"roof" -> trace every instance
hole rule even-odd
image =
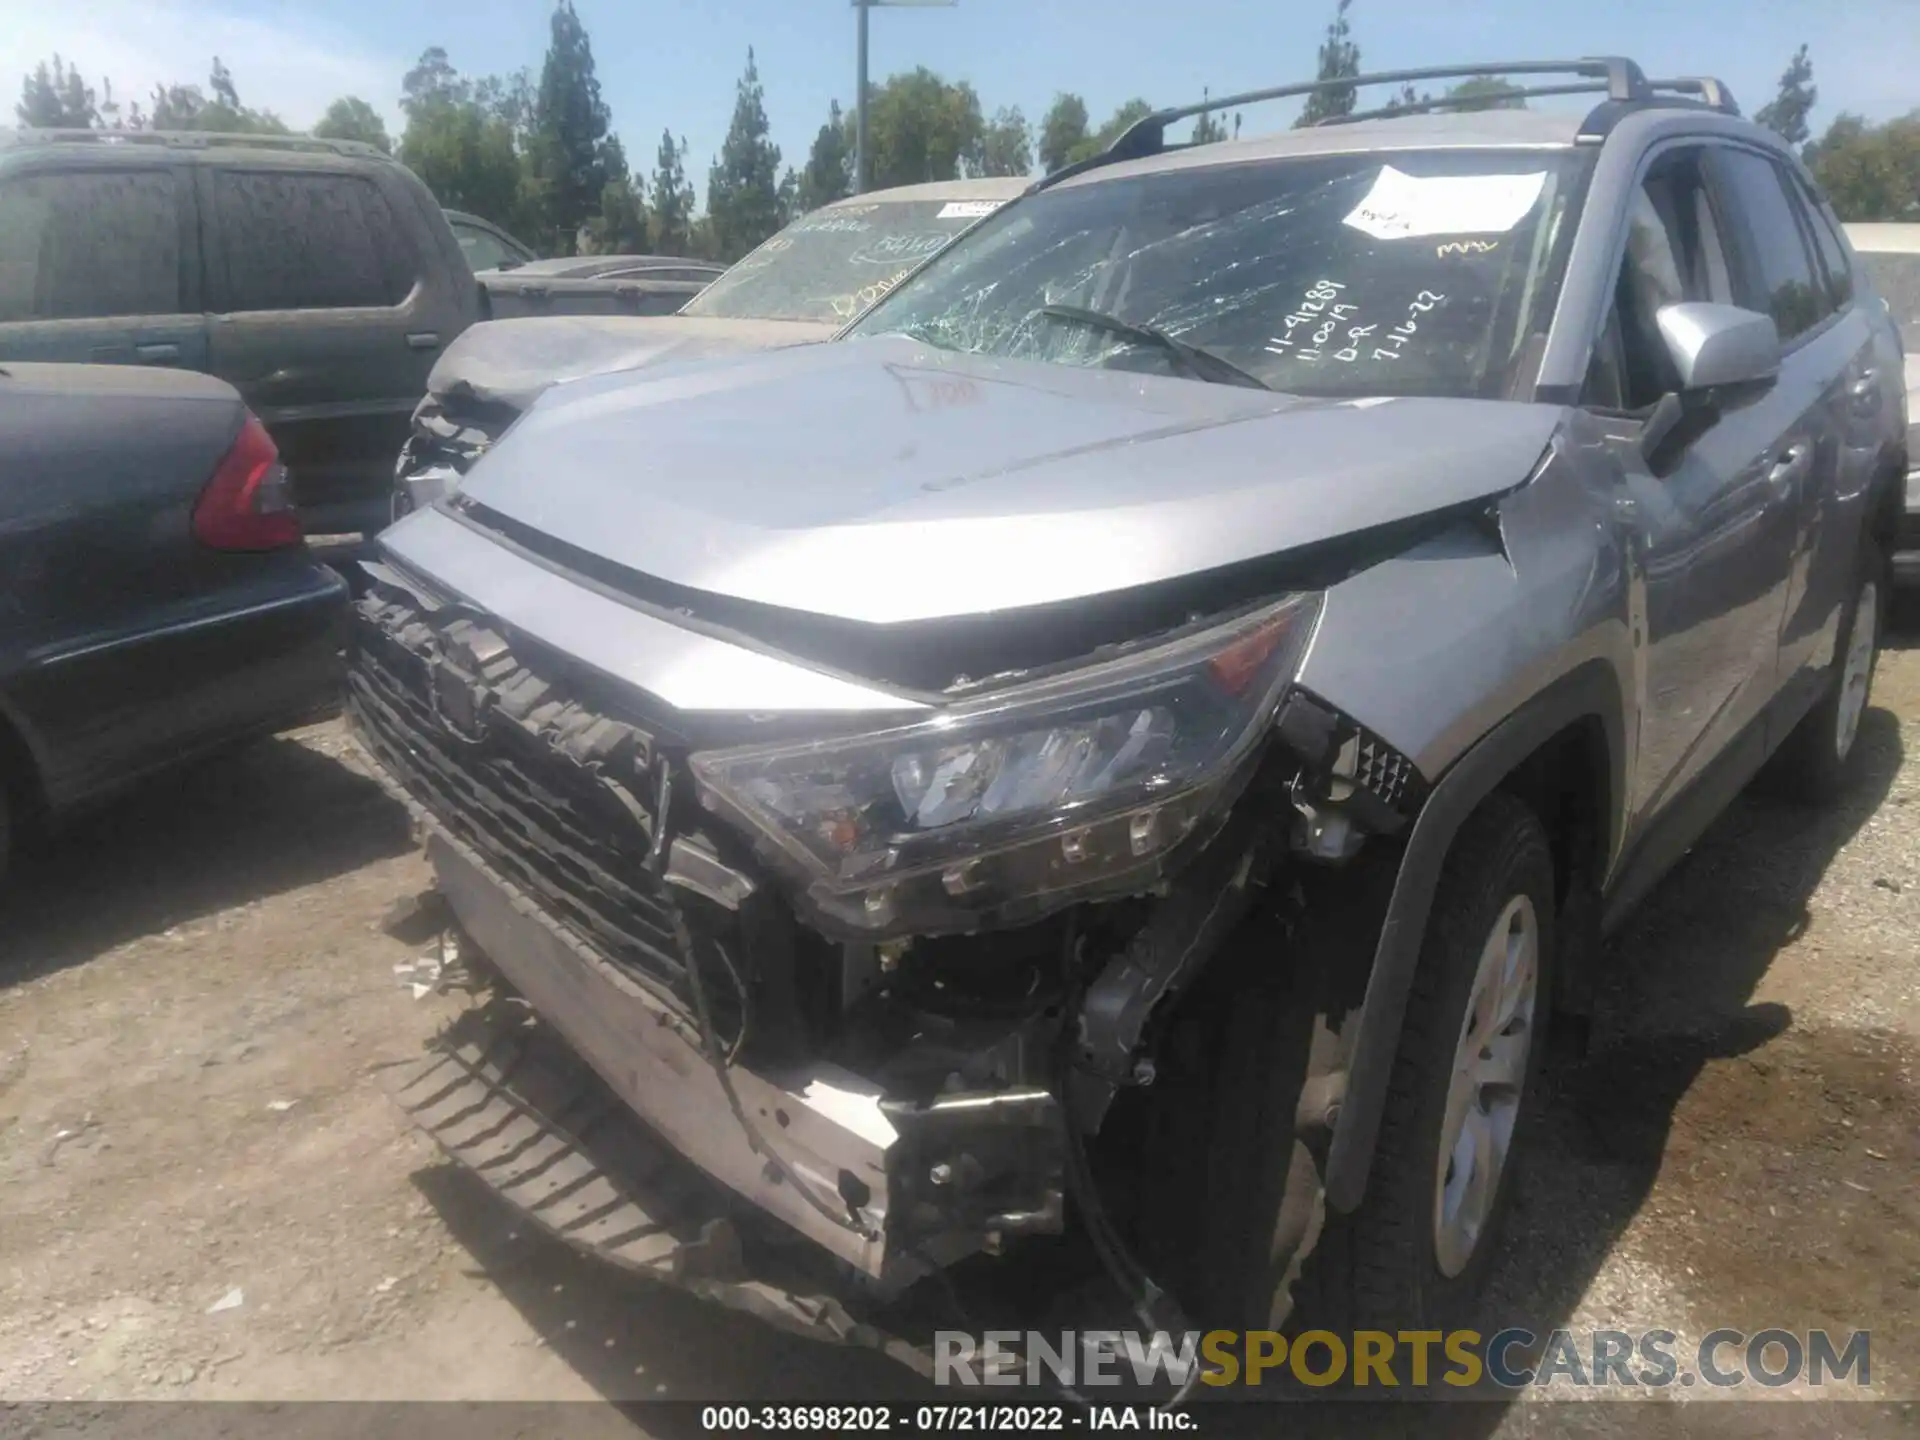
[[[687,256],[622,254],[618,255],[587,255],[536,259],[515,267],[509,273],[516,277],[545,275],[559,277],[592,278],[602,272],[630,268],[693,268],[711,271],[716,277],[728,267],[716,262]]]
[[[938,181],[880,190],[872,190],[834,202],[823,209],[847,205],[920,201],[1010,200],[1022,195],[1034,179],[1030,174],[1011,177],[991,177]]]
[[[159,130],[0,128],[0,151],[69,146],[78,154],[97,156],[113,153],[116,162],[138,156],[162,163],[179,157],[180,152],[226,152],[250,150],[275,154],[284,159],[352,159],[396,163],[390,155],[363,141],[318,138],[302,134],[273,135],[267,134]]]
[[[1843,226],[1855,250],[1864,253],[1894,253],[1911,254],[1920,253],[1920,223],[1851,223]]]
[[[1061,188],[1135,174],[1301,156],[1377,151],[1458,148],[1571,148],[1576,142],[1582,125],[1581,115],[1529,110],[1489,110],[1483,111],[1426,113],[1283,131],[1278,133],[1172,149],[1136,160],[1115,162],[1060,181]]]

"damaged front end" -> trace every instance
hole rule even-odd
[[[444,899],[512,997],[473,1013],[401,1085],[401,1101],[452,1154],[562,1238],[809,1334],[883,1347],[920,1364],[933,1324],[968,1321],[1174,1324],[1108,1212],[1150,1160],[1106,1155],[1121,1096],[1153,1086],[1171,1004],[1257,909],[1284,865],[1349,856],[1364,834],[1395,831],[1419,802],[1413,767],[1293,683],[1320,610],[1317,594],[1288,594],[1043,677],[954,697],[890,723],[786,717],[709,729],[411,576],[384,567],[358,606],[350,703],[362,745],[423,824]]]

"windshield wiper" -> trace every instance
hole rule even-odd
[[[1126,339],[1158,348],[1171,357],[1182,370],[1195,379],[1267,390],[1272,388],[1257,377],[1215,353],[1181,340],[1153,326],[1133,323],[1102,311],[1064,304],[1050,304],[1039,307],[1036,313],[1060,321],[1106,331]]]

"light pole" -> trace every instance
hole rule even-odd
[[[868,58],[869,10],[878,7],[903,8],[952,8],[958,0],[850,0],[857,13],[857,59],[856,126],[853,189],[856,194],[866,191],[869,165],[868,118]]]

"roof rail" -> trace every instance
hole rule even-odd
[[[354,140],[320,138],[307,135],[284,135],[218,132],[114,129],[56,128],[0,129],[0,143],[16,146],[49,143],[74,144],[127,145],[177,149],[250,148],[388,159],[387,153],[368,143]]]
[[[1699,96],[1711,109],[1737,117],[1742,113],[1729,88],[1715,77],[1697,77],[1684,77],[1649,82],[1653,90]]]
[[[1551,86],[1517,87],[1494,94],[1480,94],[1456,97],[1446,95],[1395,103],[1367,110],[1326,117],[1318,121],[1316,126],[1333,126],[1377,119],[1455,109],[1492,108],[1505,101],[1572,95],[1610,93],[1604,83],[1583,82]]]
[[[1650,81],[1635,60],[1619,56],[1598,56],[1567,60],[1534,60],[1363,73],[1339,79],[1317,80],[1214,98],[1154,111],[1124,130],[1105,150],[1034,180],[1027,193],[1037,192],[1072,177],[1115,162],[1157,154],[1166,151],[1165,128],[1179,120],[1258,103],[1367,86],[1441,80],[1468,80],[1520,75],[1575,75],[1583,78],[1575,83],[1514,88],[1507,97],[1516,99],[1585,94],[1605,95],[1605,102],[1582,124],[1582,137],[1604,134],[1604,125],[1626,110],[1661,102],[1661,95],[1696,96],[1704,107],[1737,117],[1740,113],[1727,86],[1709,76]],[[1486,95],[1403,102],[1322,120],[1319,124],[1333,124],[1486,104]],[[1689,104],[1687,100],[1668,100],[1668,104]]]
[[[1661,104],[1664,95],[1698,96],[1706,108],[1737,117],[1741,113],[1725,84],[1709,77],[1687,77],[1668,80],[1646,80],[1647,94],[1634,101],[1618,102],[1607,84],[1589,82],[1533,87],[1514,87],[1495,95],[1439,96],[1429,97],[1321,119],[1317,124],[1327,126],[1398,116],[1487,106],[1491,102],[1586,94],[1607,94],[1607,107],[1621,106],[1636,107]]]
[[[1448,79],[1466,80],[1491,76],[1531,74],[1570,74],[1603,81],[1609,98],[1622,103],[1647,98],[1651,91],[1638,63],[1623,57],[1591,57],[1582,59],[1515,61],[1366,73],[1339,79],[1316,80],[1233,95],[1155,111],[1137,122],[1115,140],[1107,153],[1119,159],[1154,153],[1164,144],[1164,128],[1173,122],[1211,112],[1331,90],[1355,89],[1364,86]]]

